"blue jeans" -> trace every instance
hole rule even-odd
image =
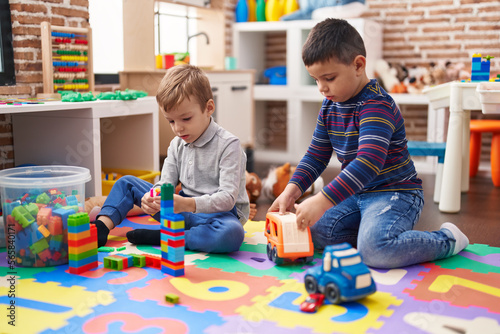
[[[371,267],[384,268],[393,268],[406,266],[418,263],[431,261],[447,257],[452,254],[455,240],[451,238],[442,230],[432,232],[416,231],[412,229],[419,219],[423,204],[423,191],[389,192],[377,192],[357,194],[326,211],[317,223],[311,227],[311,231],[313,242],[316,248],[322,249],[327,245],[347,242],[357,248],[361,255],[364,263]]]
[[[231,211],[214,213],[190,213],[186,212],[180,213],[184,216],[185,222],[185,243],[186,249],[205,252],[216,253],[226,253],[239,250],[244,238],[244,230],[242,224],[238,219],[235,206]],[[111,190],[98,216],[107,216],[112,220],[115,226],[121,223],[126,217],[128,212],[132,209],[134,205],[141,206],[141,200],[145,193],[149,191],[153,185],[148,182],[133,176],[123,176],[116,181]],[[151,217],[160,222],[160,211]]]

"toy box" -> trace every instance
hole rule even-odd
[[[67,222],[68,216],[77,212],[83,211],[85,196],[85,183],[91,180],[90,170],[81,167],[63,166],[31,166],[7,169],[0,171],[0,191],[1,195],[8,261],[10,265],[29,267],[39,267],[59,265],[68,263],[68,251]]]
[[[136,170],[124,169],[120,169],[102,168],[102,195],[104,196],[108,195],[112,187],[118,178],[124,175],[132,175],[151,183],[155,184],[155,179],[162,173],[155,171]]]
[[[482,108],[482,112],[485,114],[496,114],[500,113],[500,82],[480,82],[477,87],[476,90],[479,96],[480,101]]]

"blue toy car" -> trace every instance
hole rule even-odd
[[[324,250],[323,257],[323,265],[311,268],[307,270],[304,280],[306,291],[310,294],[318,293],[323,293],[326,299],[333,304],[360,299],[375,292],[376,286],[368,268],[362,261],[358,251],[348,243],[327,246]]]

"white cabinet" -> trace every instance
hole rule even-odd
[[[238,69],[243,70],[251,69],[255,71],[255,80],[256,84],[254,88],[255,110],[255,160],[278,163],[286,162],[297,163],[303,155],[310,141],[316,122],[317,115],[322,101],[322,97],[303,65],[301,51],[308,35],[311,30],[318,21],[310,20],[302,21],[254,22],[237,23],[233,25],[233,54],[237,59]],[[276,33],[284,33],[286,37],[286,51],[287,85],[273,85],[261,84],[264,70],[266,69],[266,51],[267,35]],[[349,19],[349,23],[357,29],[364,41],[367,52],[367,73],[369,77],[373,77],[373,67],[376,59],[382,58],[382,29],[381,25],[373,21],[362,19]],[[284,115],[278,113],[274,120],[270,122],[269,111],[269,102],[281,102],[286,110]],[[286,131],[285,135],[286,141],[283,148],[273,149],[273,145],[267,145],[274,140],[283,136],[282,131]]]
[[[254,141],[254,114],[253,91],[253,71],[223,71],[219,72],[211,71],[207,73],[211,84],[214,97],[215,107],[214,119],[221,126],[238,137],[244,147],[253,147]]]

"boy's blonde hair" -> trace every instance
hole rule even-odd
[[[192,65],[186,64],[184,65],[178,65],[168,69],[159,86],[157,91],[156,98],[157,102],[164,112],[168,112],[177,107],[187,98],[194,98],[196,103],[198,103],[203,111],[208,101],[213,98],[212,90],[207,76],[201,69]]]

